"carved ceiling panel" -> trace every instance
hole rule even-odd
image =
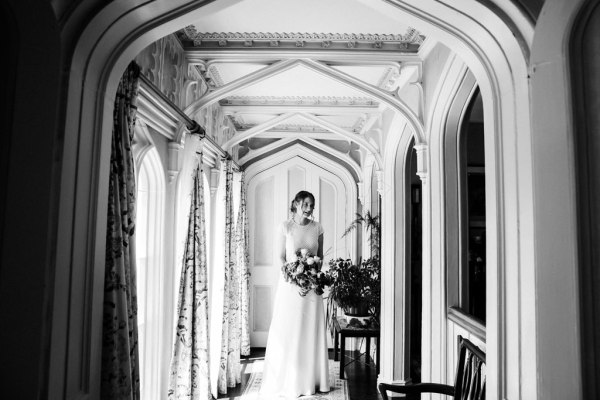
[[[179,31],[178,36],[184,46],[188,49],[267,49],[273,50],[294,48],[312,50],[351,50],[406,53],[417,53],[425,37],[413,28],[408,28],[405,34],[324,33],[266,33],[242,32],[199,32],[193,24]]]
[[[238,159],[252,162],[297,142],[318,148],[325,153],[329,151],[348,165],[359,166],[366,151],[377,151],[368,140],[372,132],[380,128],[382,113],[389,107],[382,96],[398,96],[402,88],[420,80],[420,63],[419,52],[427,39],[424,34],[390,16],[379,7],[372,7],[362,0],[305,0],[301,2],[289,0],[246,0],[242,2],[212,2],[204,6],[196,22],[177,31],[173,37],[179,39],[187,63],[197,70],[201,86],[225,94],[209,107],[220,111],[218,117],[208,120],[225,121],[228,136],[216,141],[229,147]],[[294,61],[280,68],[275,63],[290,59]],[[276,66],[262,74],[256,72]]]

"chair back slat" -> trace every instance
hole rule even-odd
[[[459,358],[457,368],[455,383],[455,399],[462,400],[485,400],[485,356],[483,352],[468,340],[459,336]]]

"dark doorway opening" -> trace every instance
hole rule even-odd
[[[412,382],[421,382],[421,341],[422,319],[422,202],[421,180],[417,174],[417,156],[414,146],[414,138],[411,143],[407,157],[406,192],[409,198],[407,202],[407,238],[409,242],[407,249],[407,266],[410,278],[408,284],[410,305],[409,310],[409,369]]]

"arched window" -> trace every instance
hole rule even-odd
[[[448,318],[482,340],[485,340],[486,300],[486,215],[484,130],[483,105],[482,96],[477,86],[473,86],[468,93],[461,92],[452,105],[449,114],[444,147],[445,156],[446,250],[448,301]]]
[[[160,393],[159,389],[161,368],[160,351],[155,350],[163,347],[159,342],[162,330],[162,296],[161,279],[164,262],[162,233],[164,229],[165,187],[165,180],[164,171],[156,148],[152,147],[143,157],[138,173],[137,182],[137,190],[136,247],[138,322],[141,389],[141,397],[146,400],[159,398]]]
[[[483,107],[481,93],[477,91],[472,100],[460,132],[460,161],[462,165],[460,178],[461,186],[460,196],[462,241],[461,246],[461,309],[468,314],[485,323],[486,315],[486,258],[485,177],[484,135],[483,122]]]

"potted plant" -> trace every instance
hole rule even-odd
[[[371,256],[379,256],[380,252],[380,235],[381,231],[380,220],[380,216],[371,214],[372,213],[368,210],[362,215],[356,212],[356,217],[346,229],[342,235],[344,237],[360,226],[364,226],[368,234],[368,241],[371,251]]]
[[[327,300],[327,324],[333,332],[333,322],[338,314],[338,307],[343,310],[347,321],[352,325],[361,327],[368,326],[378,326],[379,322],[380,298],[380,263],[378,257],[373,257],[355,264],[349,259],[338,258],[330,261],[328,273],[329,287],[329,294]]]
[[[369,210],[363,215],[356,213],[356,218],[348,227],[342,236],[342,238],[360,226],[364,226],[368,233],[368,240],[371,250],[371,257],[360,261],[356,264],[349,259],[338,258],[330,261],[328,271],[329,291],[327,309],[327,322],[331,329],[333,320],[338,314],[338,307],[342,309],[349,320],[355,318],[360,321],[365,321],[369,324],[379,324],[380,298],[380,261],[379,256],[380,218],[371,214]]]

